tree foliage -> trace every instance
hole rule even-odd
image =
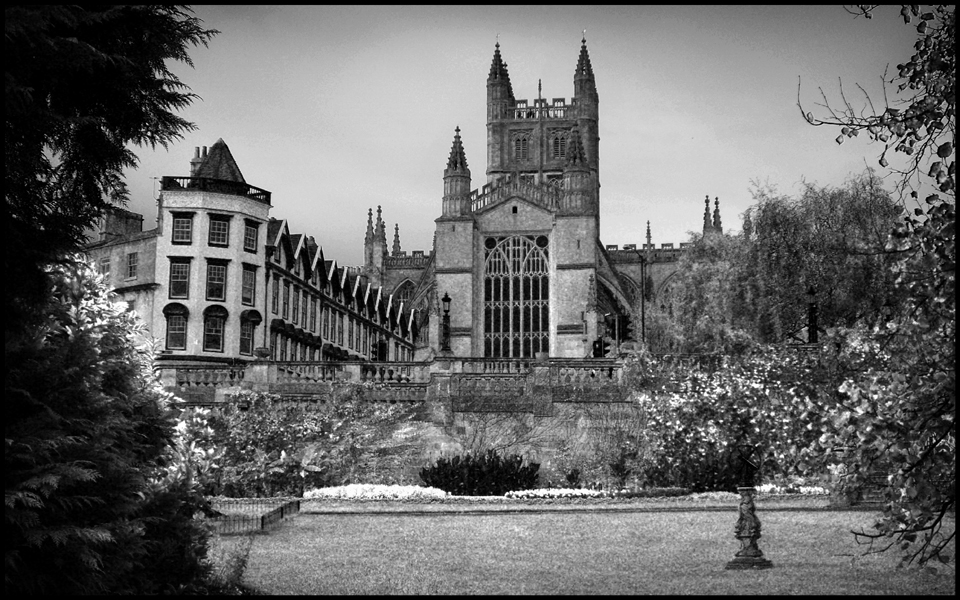
[[[868,540],[870,553],[900,547],[905,562],[925,563],[934,557],[947,563],[955,532],[942,529],[944,516],[955,511],[955,401],[956,327],[955,298],[955,107],[955,6],[904,6],[900,13],[905,23],[916,28],[915,54],[897,66],[897,74],[888,80],[902,97],[892,107],[887,100],[878,112],[868,100],[869,109],[861,114],[844,99],[844,110],[832,110],[824,95],[827,119],[805,113],[808,123],[841,127],[840,142],[865,130],[873,140],[884,144],[879,164],[888,167],[887,154],[891,149],[908,157],[906,169],[897,169],[899,190],[919,200],[922,188],[934,189],[893,233],[888,248],[896,257],[897,286],[906,299],[885,323],[834,332],[831,341],[839,347],[836,369],[847,374],[839,388],[842,402],[832,414],[817,451],[810,454],[822,463],[841,463],[846,472],[840,487],[858,489],[873,470],[887,475],[884,512],[872,530],[857,532],[858,538]],[[876,7],[861,5],[853,12],[871,18]]]
[[[741,353],[753,343],[749,331],[750,327],[740,310],[746,305],[737,301],[746,280],[743,239],[721,235],[696,238],[694,246],[680,257],[676,274],[672,277],[668,292],[663,295],[648,312],[648,340],[653,351],[661,353]]]
[[[835,401],[824,382],[832,376],[820,364],[819,355],[784,346],[758,345],[742,355],[724,357],[722,364],[710,365],[671,364],[658,357],[641,358],[636,368],[647,373],[645,384],[635,390],[633,401],[644,417],[642,445],[647,457],[642,466],[645,485],[683,487],[699,491],[734,491],[738,485],[787,480],[800,474],[804,451],[815,444],[820,434],[819,424]],[[743,481],[741,452],[754,457],[759,470],[750,481]]]
[[[855,107],[847,98],[841,85],[841,107],[831,103],[821,88],[822,103],[817,105],[826,115],[821,117],[804,111],[798,90],[798,106],[806,121],[815,126],[840,127],[837,144],[865,132],[869,139],[884,146],[878,161],[881,167],[889,167],[888,152],[900,153],[908,159],[905,167],[896,169],[900,177],[896,186],[902,194],[924,183],[924,176],[929,177],[939,192],[955,195],[955,144],[956,92],[955,5],[936,5],[926,8],[916,5],[903,5],[900,12],[905,24],[916,28],[917,39],[913,46],[914,54],[896,66],[896,75],[884,74],[883,83],[894,87],[896,96],[890,99],[885,86],[883,104],[879,105],[858,85],[864,97],[865,106]],[[877,7],[873,5],[858,5],[850,12],[871,19]]]
[[[124,304],[111,302],[106,289],[76,252],[89,228],[108,205],[122,203],[127,196],[121,170],[137,164],[129,145],[166,145],[193,126],[173,113],[195,98],[169,70],[167,60],[191,63],[186,50],[212,37],[184,7],[136,6],[5,6],[5,230],[8,249],[3,264],[9,281],[5,289],[5,590],[15,593],[155,593],[194,589],[204,578],[205,531],[192,519],[203,500],[192,485],[163,474],[175,458],[168,453],[174,424],[152,375],[149,351],[134,347],[139,326]]]
[[[858,322],[874,323],[899,302],[892,267],[895,259],[885,250],[889,234],[899,221],[902,210],[881,186],[881,180],[870,169],[850,178],[841,187],[819,186],[807,182],[798,198],[782,196],[768,186],[754,190],[754,203],[745,214],[743,269],[747,276],[734,304],[739,307],[748,323],[745,327],[758,342],[808,341],[799,333],[807,327],[809,303],[816,303],[818,327],[852,326]]]
[[[840,188],[807,183],[798,198],[781,195],[771,186],[759,187],[754,191],[755,204],[746,211],[741,235],[712,235],[694,238],[695,244],[681,258],[668,291],[659,301],[662,306],[649,310],[649,340],[655,352],[744,354],[756,344],[807,341],[803,333],[807,326],[810,302],[816,302],[819,329],[878,320],[900,302],[892,268],[895,258],[886,251],[886,241],[901,212],[872,171],[852,177]]]
[[[196,99],[170,70],[170,61],[193,65],[187,52],[191,46],[205,45],[217,31],[206,30],[185,6],[70,6],[22,5],[5,7],[5,228],[7,244],[18,251],[5,253],[4,270],[16,284],[5,288],[8,329],[33,314],[29,307],[41,302],[49,287],[43,266],[57,261],[83,244],[84,230],[92,226],[108,205],[124,204],[128,194],[121,171],[138,164],[130,145],[166,146],[194,126],[174,113]]]

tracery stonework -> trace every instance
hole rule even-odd
[[[546,352],[549,346],[549,299],[548,238],[544,236],[514,236],[510,237],[488,237],[485,241],[484,302],[484,357],[533,357],[538,352]]]

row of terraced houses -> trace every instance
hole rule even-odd
[[[163,340],[162,358],[169,361],[215,363],[257,358],[287,361],[367,360],[376,361],[411,360],[417,334],[415,316],[360,273],[360,269],[338,265],[335,260],[327,260],[312,236],[291,233],[287,222],[270,218],[271,193],[246,183],[227,145],[220,139],[210,148],[196,149],[189,177],[162,177],[156,230],[140,231],[143,217],[117,208],[103,220],[98,239],[87,246],[87,253],[111,286],[144,321],[154,336]]]

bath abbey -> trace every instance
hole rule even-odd
[[[247,183],[224,140],[195,151],[188,176],[162,176],[156,230],[141,231],[142,216],[116,209],[106,218],[87,252],[116,292],[134,308],[163,345],[163,359],[171,364],[238,364],[250,361],[294,361],[425,362],[440,357],[491,359],[582,359],[609,355],[644,340],[639,318],[645,305],[667,290],[685,244],[653,244],[648,220],[644,244],[604,245],[599,237],[601,213],[599,93],[585,38],[576,57],[571,98],[517,99],[498,42],[486,81],[486,170],[482,182],[473,177],[457,126],[442,174],[442,195],[438,194],[433,249],[407,252],[401,248],[398,224],[388,245],[387,213],[401,211],[403,206],[370,207],[363,240],[364,263],[357,266],[342,265],[322,251],[322,239],[295,231],[296,224],[270,217],[272,193]],[[705,235],[721,231],[719,201],[707,198],[702,222]]]
[[[599,95],[585,39],[573,75],[573,98],[515,99],[507,66],[497,43],[487,80],[487,162],[484,182],[475,187],[457,128],[443,175],[443,194],[432,253],[401,251],[398,229],[389,248],[380,206],[374,223],[372,209],[367,224],[363,273],[375,284],[391,292],[395,300],[416,310],[425,346],[437,352],[444,334],[441,320],[444,296],[449,307],[449,350],[456,356],[495,357],[532,357],[544,352],[553,357],[581,358],[591,356],[594,342],[606,335],[626,340],[626,329],[635,329],[629,318],[644,298],[648,300],[667,284],[681,249],[665,243],[658,249],[651,243],[648,223],[646,244],[604,247],[599,237],[601,211],[599,134]],[[719,206],[711,217],[708,202],[704,232],[720,230]]]

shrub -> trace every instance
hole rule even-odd
[[[737,453],[716,444],[704,444],[699,448],[677,440],[674,447],[676,453],[667,460],[661,460],[647,470],[645,477],[648,484],[654,486],[690,488],[693,492],[721,491],[734,491],[740,484],[740,472],[737,466]]]
[[[483,453],[460,455],[449,458],[441,458],[432,466],[421,469],[420,477],[427,486],[435,487],[455,495],[466,496],[501,496],[510,491],[533,489],[537,484],[540,464],[534,462],[524,466],[522,456],[514,455],[505,457],[492,450]]]
[[[210,534],[202,519],[194,518],[207,504],[205,500],[189,482],[180,481],[168,486],[160,486],[149,495],[143,513],[145,547],[149,557],[140,573],[143,586],[137,591],[144,594],[173,593],[179,594],[203,592],[211,576],[211,566],[207,560]]]
[[[580,485],[581,478],[581,474],[580,469],[574,468],[566,474],[565,478],[567,482],[571,488],[578,488]]]
[[[641,465],[644,485],[689,487],[696,491],[733,491],[741,482],[741,463],[737,448],[742,445],[754,447],[759,472],[753,474],[753,480],[790,476],[803,468],[802,453],[816,443],[820,433],[819,415],[835,402],[829,386],[819,387],[827,374],[817,356],[807,356],[787,347],[759,346],[745,356],[725,358],[721,369],[659,369],[664,374],[646,390],[636,392],[635,400],[645,416],[644,447],[651,457]],[[648,371],[657,373],[657,364],[642,365]]]
[[[151,372],[151,348],[142,346],[144,328],[124,303],[115,301],[93,268],[77,258],[49,270],[53,287],[45,305],[36,307],[44,322],[29,333],[8,336],[5,358],[5,591],[10,595],[39,593],[62,594],[116,593],[136,594],[172,591],[177,584],[192,585],[204,577],[205,532],[192,521],[197,498],[190,486],[168,485],[164,477],[174,439],[173,419],[167,400]]]

